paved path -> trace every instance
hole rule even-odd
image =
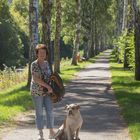
[[[109,70],[109,58],[110,50],[106,51],[97,59],[96,63],[90,65],[85,69],[78,73],[76,79],[69,83],[66,88],[66,95],[63,101],[54,105],[55,107],[55,125],[57,129],[63,121],[65,114],[64,106],[67,104],[72,103],[76,103],[81,105],[81,113],[83,117],[84,122],[80,133],[81,140],[129,140],[127,128],[121,117],[119,113],[119,109],[114,96],[111,89],[111,79],[110,81],[111,74]],[[19,117],[18,125],[15,129],[11,131],[6,134],[4,133],[2,140],[36,140],[37,134],[37,132],[34,123],[34,117],[33,112],[31,112],[24,118],[23,116]],[[45,134],[45,139],[47,140],[48,131],[46,129],[44,130]]]

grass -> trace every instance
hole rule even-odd
[[[30,109],[32,106],[31,98],[29,94],[29,90],[27,89],[25,85],[26,85],[25,81],[24,83],[20,83],[20,84],[8,89],[8,90],[2,92],[1,90],[0,95],[0,125],[4,125],[5,123],[9,123],[13,121],[14,115],[15,117],[18,113],[23,112]]]
[[[26,82],[23,82],[5,90],[0,91],[0,126],[3,126],[4,124],[8,124],[8,125],[13,123],[13,118],[17,115],[22,112],[24,112],[32,108],[33,108],[32,100],[30,94],[29,90],[26,86]],[[76,72],[80,71],[82,69],[87,65],[94,62],[94,59],[90,59],[89,61],[81,62],[76,66],[72,66],[70,60],[65,61],[63,60],[61,64],[61,75],[64,82],[65,83],[66,83],[72,79],[73,78],[74,78]]]
[[[123,69],[123,65],[121,64],[116,63],[114,56],[112,54],[110,61],[112,76],[112,85],[115,92],[116,97],[119,104],[121,108],[121,112],[128,126],[130,135],[131,135],[132,139],[133,140],[140,140],[140,81],[138,81],[134,80],[134,73],[133,71],[125,70]]]

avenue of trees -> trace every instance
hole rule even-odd
[[[131,69],[135,71],[135,78],[136,80],[140,80],[140,17],[140,10],[139,1],[135,0],[122,0],[124,1],[118,0],[116,3],[117,10],[116,19],[116,27],[114,43],[115,47],[115,52],[118,62],[122,62],[124,65],[124,69]]]
[[[77,65],[77,54],[82,47],[83,51],[83,57],[86,59],[93,57],[100,52],[109,48],[113,48],[116,58],[119,63],[123,63],[125,69],[129,69],[134,71],[136,80],[140,80],[140,11],[140,5],[139,1],[135,0],[39,0],[10,0],[12,1],[5,0],[1,0],[0,3],[0,69],[4,68],[4,64],[7,66],[14,66],[19,67],[24,66],[28,63],[30,64],[35,58],[34,49],[37,43],[45,43],[47,46],[49,51],[49,55],[48,59],[52,70],[56,72],[61,72],[60,66],[61,64],[60,62],[62,57],[66,58],[67,57],[71,58],[71,65]]]

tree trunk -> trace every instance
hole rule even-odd
[[[29,86],[31,81],[31,73],[30,66],[33,60],[35,60],[35,48],[38,43],[38,39],[39,41],[38,36],[38,0],[29,0],[29,27],[30,41],[30,45],[29,60],[29,64],[28,79],[27,86]]]
[[[80,36],[81,22],[81,18],[80,14],[81,10],[81,0],[75,0],[76,2],[76,6],[77,6],[76,10],[77,16],[77,22],[76,31],[76,35],[74,43],[73,55],[72,60],[72,65],[77,65],[77,54],[79,49],[80,41]]]
[[[98,53],[98,38],[97,25],[97,21],[95,17],[94,30],[94,35],[95,33],[94,38],[94,44],[95,48],[94,46],[95,50],[95,55],[99,54]]]
[[[123,1],[122,0],[118,0],[117,3],[117,10],[118,8],[117,13],[117,36],[119,36],[122,32],[122,28],[123,14]],[[119,57],[120,50],[118,46],[116,46],[116,54],[117,60],[120,64],[121,61]]]
[[[94,41],[95,35],[94,37],[95,33],[94,35],[94,29],[93,20],[91,20],[91,29],[90,33],[89,46],[88,52],[89,50],[88,54],[90,55],[88,57],[90,58],[95,56],[95,50]]]
[[[128,1],[130,5],[130,11],[128,23],[127,26],[128,24],[128,32],[131,33],[133,31],[134,27],[134,11],[135,13],[133,6],[133,0],[130,0]]]
[[[60,43],[61,29],[61,0],[56,0],[56,27],[55,36],[54,51],[54,72],[59,72],[60,74]]]
[[[104,44],[105,46],[104,39],[104,35],[105,37],[104,32],[105,31],[101,30],[102,34],[101,32],[101,42],[100,47],[101,45],[101,51],[104,51]]]
[[[128,7],[127,9],[128,5],[128,0],[124,0],[123,13],[123,18],[122,27],[122,31],[125,31],[127,27],[127,11]],[[129,51],[128,52],[127,45],[127,41],[125,42],[124,55],[124,62],[123,66],[125,70],[126,69],[129,68],[128,57],[128,55],[127,55]]]
[[[86,36],[89,36],[85,34],[84,38],[83,36],[83,42],[84,40],[83,44],[84,48],[83,56],[87,61],[88,57],[88,37]]]
[[[123,1],[122,0],[118,0],[118,7],[117,20],[117,35],[121,35],[120,34],[122,31],[123,15]]]
[[[51,72],[52,70],[52,58],[53,56],[52,51],[51,36],[51,10],[52,4],[51,0],[42,0],[43,11],[42,12],[42,43],[46,44],[47,47],[49,52],[48,59],[48,61],[50,66]]]
[[[123,14],[122,27],[122,31],[124,31],[126,29],[127,25],[127,11],[128,7],[127,9],[128,5],[128,0],[124,0],[123,9]]]
[[[90,34],[89,43],[89,47],[88,51],[89,57],[90,58],[95,56],[95,1],[90,1],[91,6],[90,13],[90,20],[91,18],[90,23]]]
[[[134,4],[135,18],[135,22],[134,29],[135,27],[134,33],[135,31],[134,35],[135,41],[135,78],[136,80],[140,80],[140,13],[139,6],[137,0],[134,0]]]

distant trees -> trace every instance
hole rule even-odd
[[[19,29],[10,13],[9,8],[9,4],[8,6],[7,0],[1,0],[0,5],[0,69],[2,69],[4,68],[3,64],[4,64],[8,66],[18,66],[22,65],[24,60],[22,50],[22,45],[23,45],[20,37],[19,36]]]
[[[83,38],[85,50],[84,55],[87,59],[96,55],[101,51],[105,50],[107,46],[108,46],[111,44],[111,40],[112,40],[111,36],[113,36],[115,26],[114,17],[114,11],[113,13],[114,7],[112,7],[113,3],[113,0],[111,1],[106,1],[104,0],[101,2],[97,0],[82,0],[82,6],[81,10],[82,16],[82,26],[84,30],[83,33]]]

